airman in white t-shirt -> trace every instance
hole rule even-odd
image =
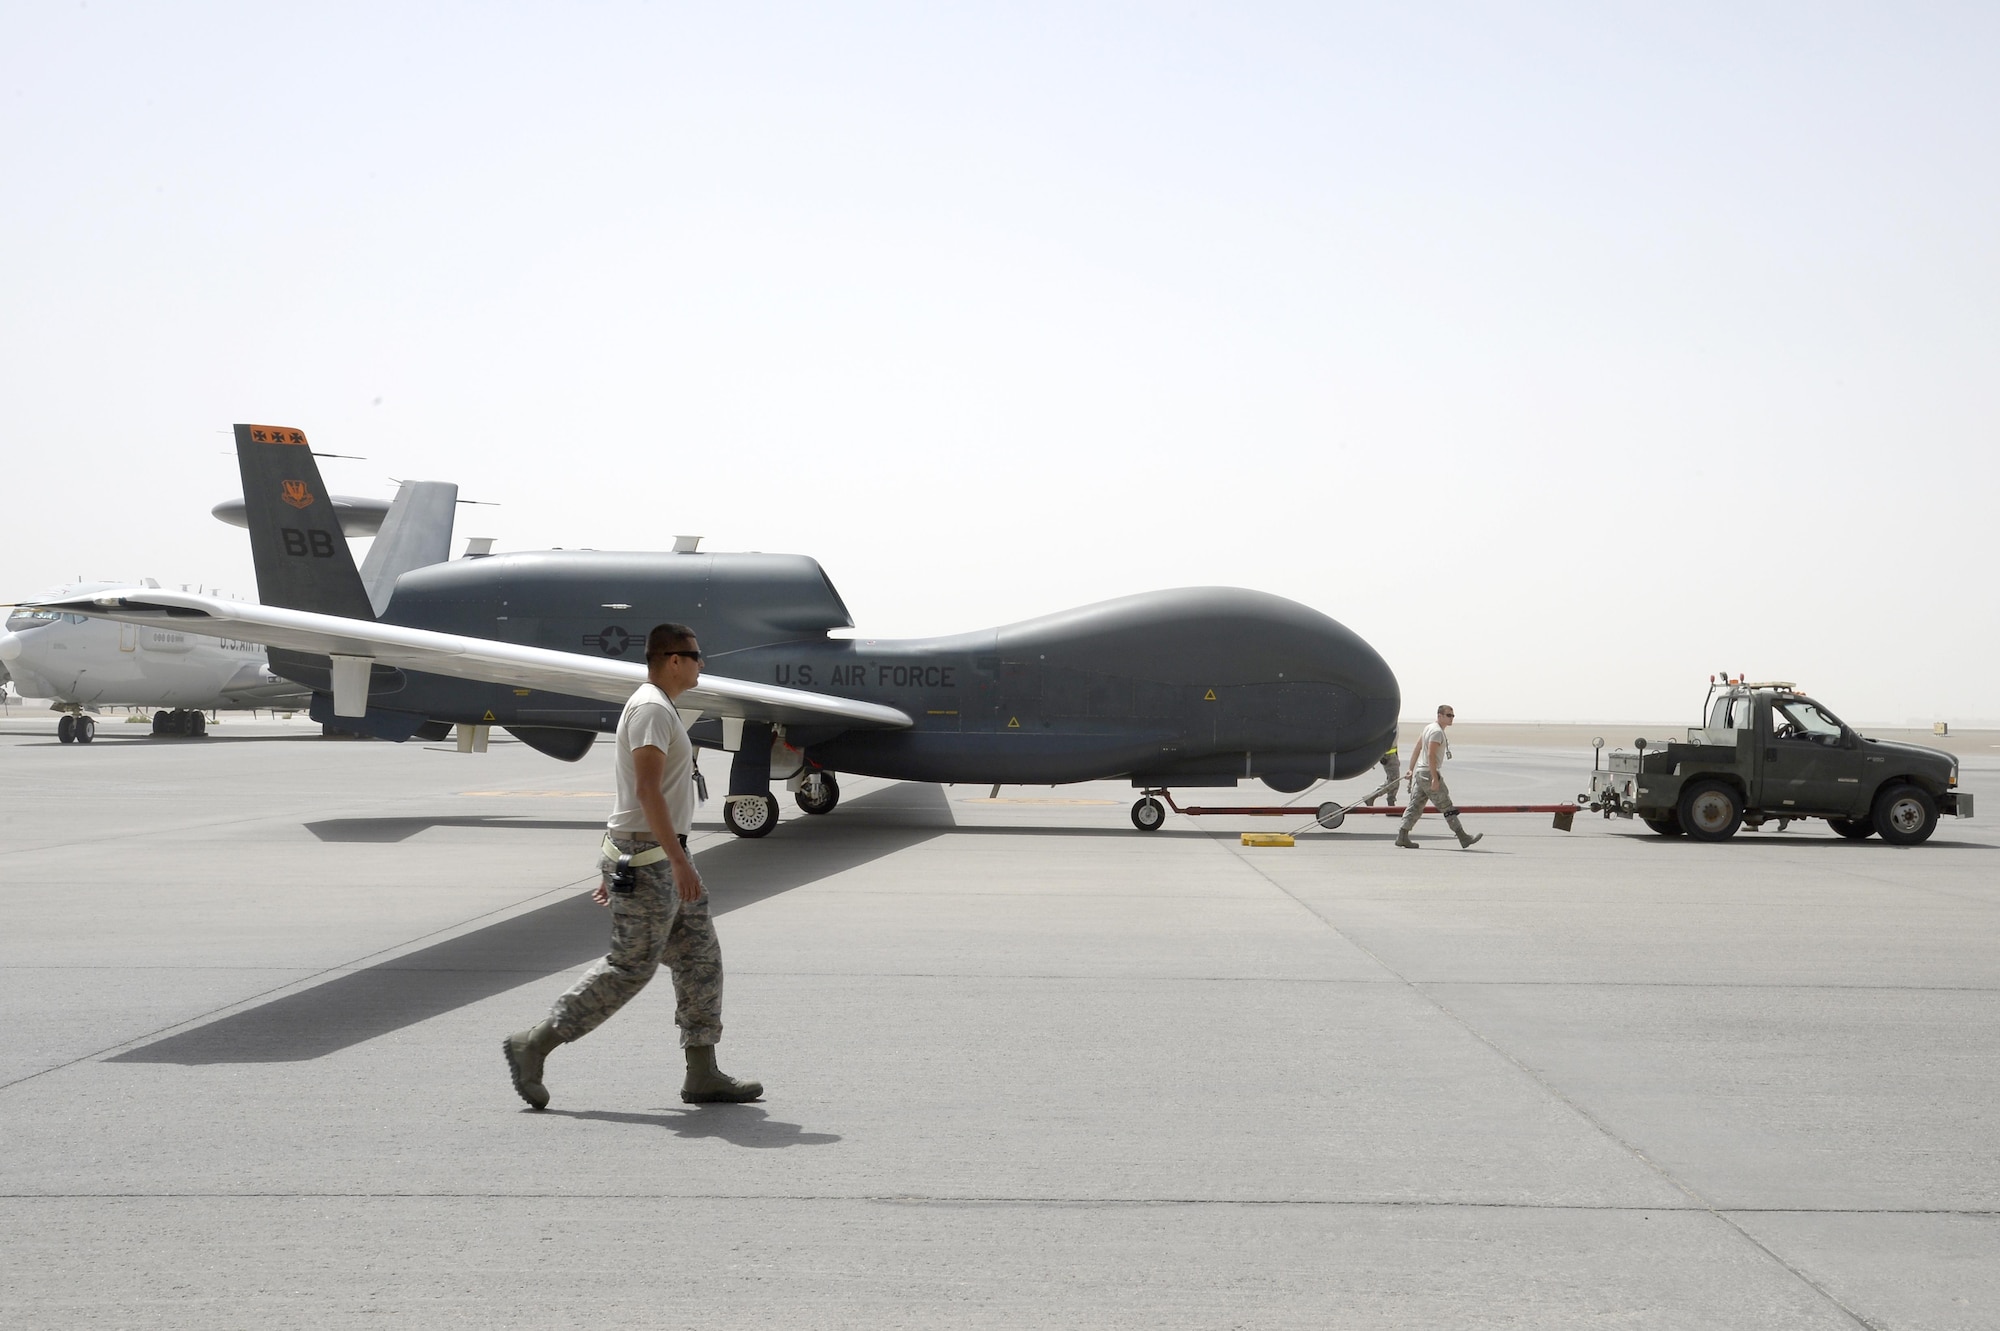
[[[685,848],[693,813],[693,746],[675,703],[698,682],[703,658],[693,631],[684,625],[663,623],[649,632],[646,647],[648,678],[628,699],[617,729],[614,763],[615,796],[599,860],[600,881],[592,899],[612,909],[611,950],[554,1002],[547,1020],[502,1042],[516,1090],[532,1108],[543,1109],[550,1098],[542,1079],[546,1057],[556,1046],[582,1038],[636,995],[664,962],[673,974],[677,1023],[688,1069],[680,1097],[687,1103],[751,1101],[762,1096],[761,1083],[726,1076],[717,1069],[714,1048],[721,1035],[722,963],[704,885]]]
[[[1467,834],[1442,776],[1442,764],[1451,755],[1446,732],[1455,719],[1455,710],[1449,705],[1439,705],[1434,723],[1427,725],[1417,743],[1406,783],[1409,789],[1405,813],[1394,844],[1403,848],[1421,848],[1410,835],[1423,813],[1427,803],[1435,803],[1464,849],[1483,839],[1483,833]]]

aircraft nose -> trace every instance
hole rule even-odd
[[[1352,693],[1358,705],[1357,713],[1347,721],[1347,738],[1365,737],[1370,742],[1380,733],[1393,733],[1401,702],[1399,683],[1387,662],[1371,645],[1337,623],[1322,638],[1319,651],[1323,669]]]
[[[0,630],[0,662],[11,662],[20,658],[23,648],[19,636],[9,631]]]

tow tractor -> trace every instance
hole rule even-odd
[[[1658,744],[1637,738],[1633,753],[1618,749],[1605,757],[1602,738],[1595,740],[1590,790],[1577,796],[1579,805],[1604,817],[1638,818],[1657,834],[1707,841],[1727,840],[1741,828],[1823,817],[1840,837],[1858,841],[1874,835],[1896,845],[1917,845],[1930,838],[1941,815],[1970,818],[1974,796],[1958,789],[1959,767],[1954,755],[1929,748],[1866,738],[1788,681],[1749,682],[1726,675],[1712,677],[1703,708],[1704,725],[1687,729],[1687,738]]]

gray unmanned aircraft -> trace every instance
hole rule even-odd
[[[379,738],[441,737],[449,725],[500,725],[544,754],[575,761],[616,725],[623,701],[644,677],[643,636],[655,622],[682,621],[697,630],[706,657],[700,685],[679,699],[697,745],[734,752],[725,822],[739,836],[763,836],[777,821],[773,776],[785,776],[807,813],[830,813],[838,799],[837,772],[927,782],[1038,784],[1126,778],[1143,793],[1131,811],[1135,827],[1156,831],[1165,815],[1155,795],[1174,787],[1232,786],[1251,777],[1285,793],[1367,772],[1393,742],[1400,697],[1395,676],[1375,649],[1329,616],[1277,596],[1236,588],[1187,588],[1136,594],[990,630],[899,642],[832,638],[853,621],[817,561],[798,555],[542,551],[457,560],[403,572],[379,614],[354,566],[302,431],[238,424],[235,434],[262,606],[149,588],[116,589],[42,603],[43,608],[267,644],[272,671],[314,690],[313,716]]]

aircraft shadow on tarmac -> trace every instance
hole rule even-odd
[[[577,969],[603,955],[608,941],[607,915],[585,892],[112,1056],[107,1062],[201,1065],[303,1061],[319,1058],[499,994],[533,980]],[[699,866],[712,884],[712,913],[723,914],[931,840],[955,827],[941,787],[905,782],[858,798],[832,817],[792,820],[759,841],[734,841],[702,851]],[[521,825],[511,820],[445,818],[349,820],[356,823],[475,825]],[[553,993],[532,996],[520,1015],[524,1024]],[[577,824],[595,831],[602,822]]]
[[[574,1111],[550,1109],[539,1112],[584,1120],[664,1128],[683,1138],[719,1138],[738,1146],[756,1149],[774,1149],[805,1145],[825,1145],[843,1140],[838,1134],[805,1132],[801,1125],[769,1118],[765,1110],[751,1105],[720,1105],[698,1109],[669,1110],[650,1114],[603,1111]]]
[[[305,824],[306,829],[322,842],[343,843],[399,843],[433,827],[486,828],[506,830],[602,831],[605,819],[558,820],[499,815],[464,815],[460,816],[426,816],[331,819]]]

